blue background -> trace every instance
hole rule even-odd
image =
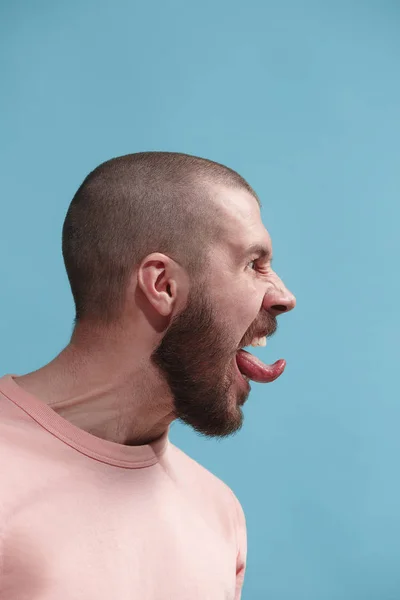
[[[289,362],[283,378],[267,386],[253,383],[243,430],[236,437],[220,442],[202,439],[180,424],[172,426],[172,440],[229,484],[238,496],[247,515],[249,550],[243,600],[398,600],[400,596],[400,528],[398,346],[400,130],[400,4],[394,1],[358,2],[185,1],[145,2],[77,0],[28,2],[2,1],[0,27],[2,65],[1,122],[1,275],[0,372],[24,374],[51,360],[69,341],[74,310],[61,256],[61,227],[70,200],[85,175],[100,162],[117,155],[144,150],[174,150],[203,156],[229,165],[248,179],[263,200],[262,219],[273,237],[276,268],[298,299],[296,311],[280,319],[280,329],[267,348],[254,352],[269,363],[282,356]]]

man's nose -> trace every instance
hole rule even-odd
[[[268,290],[265,295],[263,304],[263,308],[275,317],[283,313],[288,312],[294,308],[296,304],[296,298],[286,287],[277,275],[275,275],[275,280],[273,283],[273,287]]]

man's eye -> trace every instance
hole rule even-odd
[[[248,266],[253,264],[256,265],[257,265],[257,260],[252,260],[249,264],[248,262]]]

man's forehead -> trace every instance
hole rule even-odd
[[[221,188],[216,199],[224,215],[223,224],[225,241],[238,258],[248,255],[258,255],[264,258],[270,258],[272,254],[272,244],[270,236],[263,224],[259,207],[257,201],[250,193],[243,189]]]
[[[247,219],[252,214],[259,214],[259,206],[256,199],[250,192],[243,188],[238,188],[221,185],[213,187],[213,193],[215,205],[219,211],[223,213],[227,218],[235,220]]]

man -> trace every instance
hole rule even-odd
[[[72,200],[63,225],[62,254],[77,310],[71,342],[47,365],[23,376],[5,375],[0,380],[0,598],[10,600],[111,600],[238,600],[241,594],[246,562],[246,525],[241,505],[226,485],[168,441],[169,424],[178,418],[205,436],[225,437],[241,429],[243,418],[242,407],[250,393],[249,379],[268,383],[283,373],[284,360],[267,366],[242,349],[253,341],[262,344],[276,329],[276,316],[293,308],[296,301],[271,268],[272,242],[260,219],[260,203],[254,191],[236,172],[211,161],[177,153],[147,152],[111,159],[89,174]]]

